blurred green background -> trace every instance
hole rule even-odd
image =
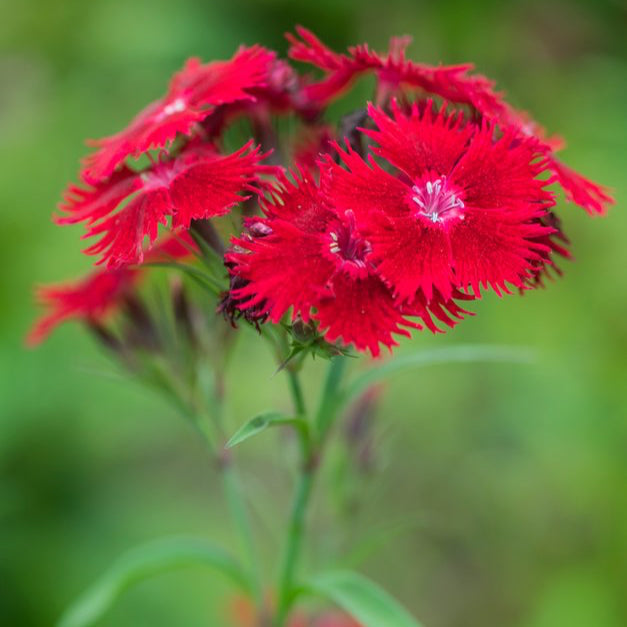
[[[31,285],[79,275],[91,262],[79,253],[78,230],[53,227],[49,217],[66,182],[75,176],[83,140],[117,131],[146,103],[161,94],[170,75],[190,55],[226,59],[240,43],[258,42],[285,52],[283,32],[302,22],[336,47],[364,41],[382,50],[391,34],[413,34],[412,57],[429,63],[474,61],[480,71],[496,79],[512,101],[568,140],[566,162],[614,189],[618,205],[606,219],[590,219],[580,209],[561,203],[559,209],[576,256],[562,280],[522,297],[487,297],[473,308],[479,313],[445,336],[418,335],[403,351],[470,342],[530,346],[538,355],[533,365],[443,365],[397,377],[387,388],[376,421],[375,472],[345,483],[332,463],[317,490],[310,528],[315,541],[306,561],[307,569],[338,559],[345,546],[352,547],[352,562],[397,595],[429,627],[622,627],[627,624],[627,246],[626,178],[627,152],[627,10],[621,1],[539,0],[525,3],[379,0],[298,2],[287,0],[231,0],[227,2],[129,0],[0,2],[0,212],[0,298],[0,623],[9,626],[46,626],[118,553],[139,542],[171,533],[196,533],[234,544],[216,478],[199,442],[183,420],[146,390],[120,376],[79,326],[67,325],[35,352],[23,349],[23,337],[34,316]],[[113,626],[223,625],[230,592],[221,579],[193,569],[156,578],[129,592],[101,624]],[[269,434],[241,448],[240,458],[267,564],[274,565],[294,464],[281,458],[286,442]],[[261,409],[288,406],[285,387],[264,347],[241,342],[228,376],[233,428]],[[347,509],[332,505],[347,491],[359,514],[348,532],[339,524]]]

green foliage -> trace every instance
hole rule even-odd
[[[251,419],[240,427],[228,441],[224,447],[231,448],[257,435],[270,427],[286,426],[290,426],[305,432],[308,430],[308,423],[304,419],[297,417],[289,417],[277,412],[267,412],[258,415]]]
[[[526,348],[519,347],[480,345],[457,345],[416,352],[397,357],[385,363],[373,367],[350,382],[342,392],[340,402],[347,403],[365,391],[369,386],[380,383],[397,374],[425,367],[458,363],[512,363],[529,364],[533,362],[533,352]]]
[[[227,577],[237,586],[244,591],[250,591],[249,583],[236,561],[223,549],[204,540],[193,538],[167,538],[133,549],[116,561],[62,616],[58,623],[58,627],[87,627],[96,623],[111,607],[123,592],[138,582],[166,571],[192,565],[206,566]]]
[[[420,623],[409,614],[400,604],[381,588],[371,581],[360,574],[349,571],[335,571],[320,574],[307,580],[303,586],[303,591],[312,594],[322,597],[338,605],[366,627],[420,627]]]

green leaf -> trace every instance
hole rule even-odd
[[[159,573],[191,565],[202,565],[207,566],[223,574],[244,591],[249,591],[250,587],[249,581],[238,564],[225,550],[202,539],[194,538],[176,537],[155,541],[131,550],[120,558],[82,595],[68,608],[58,622],[58,627],[85,627],[95,624],[107,611],[124,591],[136,583]]]
[[[217,262],[222,269],[224,268],[224,260],[222,256],[207,243],[203,236],[192,227],[189,232],[189,233],[198,247],[200,254],[196,255],[210,268],[212,268],[212,261]]]
[[[308,432],[308,424],[304,419],[297,417],[287,417],[283,414],[279,412],[267,412],[258,415],[251,419],[238,429],[234,435],[226,443],[225,448],[231,448],[271,427],[287,425],[292,426],[302,431]]]
[[[344,400],[341,388],[341,383],[347,364],[348,357],[342,356],[336,356],[330,361],[316,416],[314,421],[320,438],[324,438],[337,414],[339,408]]]
[[[452,363],[491,362],[514,363],[531,363],[534,357],[533,352],[529,349],[517,347],[492,345],[458,345],[403,355],[370,370],[360,375],[347,385],[342,395],[342,402],[347,402],[364,391],[370,386],[398,373],[422,367]]]
[[[180,270],[186,274],[202,287],[213,295],[218,295],[224,290],[217,280],[208,274],[197,268],[189,265],[176,262],[152,262],[143,265],[154,267],[161,267]]]
[[[333,571],[318,575],[307,580],[303,586],[302,591],[325,598],[333,602],[355,618],[365,627],[420,627],[420,623],[410,615],[408,611],[386,592],[372,581],[357,573],[350,571]]]

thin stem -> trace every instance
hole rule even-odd
[[[306,410],[304,398],[300,382],[297,371],[289,367],[285,370],[287,371],[288,381],[296,414],[302,416],[306,416]]]
[[[315,421],[318,433],[319,440],[323,441],[329,429],[332,425],[336,412],[339,398],[338,391],[347,363],[347,358],[342,356],[338,356],[332,359],[329,367]]]
[[[276,627],[283,627],[291,606],[293,598],[293,581],[298,559],[303,542],[306,511],[313,484],[315,468],[311,467],[304,470],[300,477],[293,503],[287,534],[287,542],[282,561],[279,583],[279,595],[276,620]]]
[[[303,458],[287,531],[287,539],[281,564],[278,591],[278,602],[275,623],[276,627],[284,626],[294,599],[294,582],[296,570],[304,539],[306,513],[325,438],[319,437],[317,443],[307,442],[307,446],[303,446]],[[321,437],[332,423],[337,405],[336,399],[344,368],[345,358],[339,357],[331,361],[316,417],[316,422]],[[288,370],[288,378],[295,406],[300,415],[305,415],[303,398],[297,372],[293,370]]]

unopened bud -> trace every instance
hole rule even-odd
[[[312,322],[306,323],[299,317],[292,323],[292,333],[295,340],[302,344],[309,344],[317,335],[316,327]]]

